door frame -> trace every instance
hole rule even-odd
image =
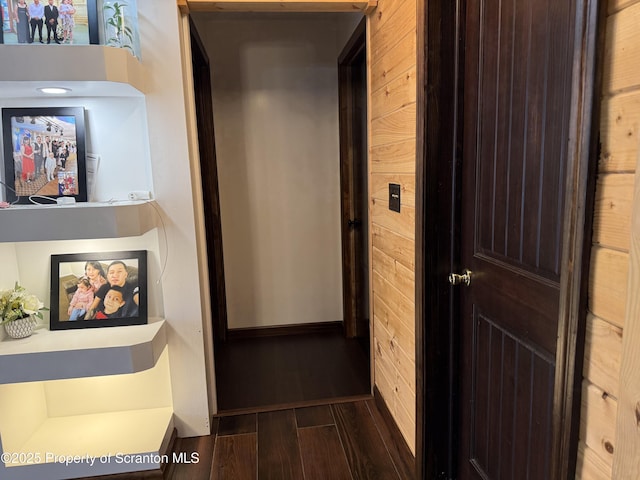
[[[459,301],[457,294],[446,281],[447,274],[458,269],[462,135],[462,68],[464,15],[466,0],[418,0],[418,91],[416,173],[416,478],[455,479],[457,455],[457,364]],[[561,268],[559,322],[553,408],[552,479],[574,478],[579,428],[583,354],[596,166],[598,150],[599,106],[606,11],[606,2],[602,0],[584,0],[577,12],[572,82],[572,98],[564,213],[563,256]]]
[[[207,261],[209,281],[209,292],[211,303],[213,341],[215,345],[226,342],[228,330],[221,215],[213,113],[213,100],[210,63],[206,50],[191,18],[189,18],[191,46],[191,54],[194,88],[195,113],[198,126],[197,130],[203,205],[208,207],[208,215],[204,215],[206,239]],[[200,114],[204,114],[206,118],[202,118]]]
[[[356,170],[355,163],[358,159],[355,158],[353,145],[358,141],[353,134],[355,122],[360,120],[355,116],[354,97],[355,84],[351,67],[360,53],[366,52],[366,17],[363,17],[347,42],[338,59],[339,118],[340,164],[341,229],[343,297],[344,334],[348,338],[353,338],[359,336],[364,336],[368,333],[369,327],[362,319],[357,319],[357,301],[363,294],[363,285],[358,280],[358,266],[356,251],[358,247],[351,233],[356,226],[351,226],[350,222],[354,219],[355,202],[359,200],[354,194],[355,174]],[[360,161],[368,162],[366,150]],[[363,181],[368,184],[368,175],[365,174]],[[363,206],[366,213],[367,205]]]

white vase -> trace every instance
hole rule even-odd
[[[8,336],[16,339],[28,337],[32,334],[37,321],[31,316],[27,317],[10,322],[4,324],[5,330]]]

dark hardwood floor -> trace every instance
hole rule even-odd
[[[164,476],[166,480],[354,480],[362,479],[381,480],[408,480],[413,478],[413,458],[405,445],[389,430],[373,399],[214,418],[212,436],[178,439],[174,451],[183,458],[191,458],[197,452],[198,463],[174,463],[168,466]]]
[[[219,411],[229,413],[241,411],[296,406],[303,404],[326,403],[338,398],[350,398],[371,394],[368,344],[368,340],[346,339],[340,331],[330,331],[303,334],[231,339],[216,348],[216,375],[218,406]]]
[[[220,414],[212,420],[212,434],[208,436],[176,439],[168,453],[169,462],[160,470],[103,477],[94,480],[386,480],[410,480],[414,478],[414,458],[397,428],[393,428],[390,414],[378,394],[372,397],[369,379],[368,340],[346,340],[341,332],[317,332],[312,334],[231,339],[216,351],[217,387]]]

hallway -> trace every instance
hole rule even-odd
[[[219,411],[227,413],[246,410],[269,409],[313,404],[318,402],[371,394],[369,364],[368,339],[345,339],[338,323],[335,329],[313,333],[232,339],[216,348],[216,379]]]

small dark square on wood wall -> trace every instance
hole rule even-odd
[[[400,184],[389,184],[389,209],[396,212],[400,212]]]

